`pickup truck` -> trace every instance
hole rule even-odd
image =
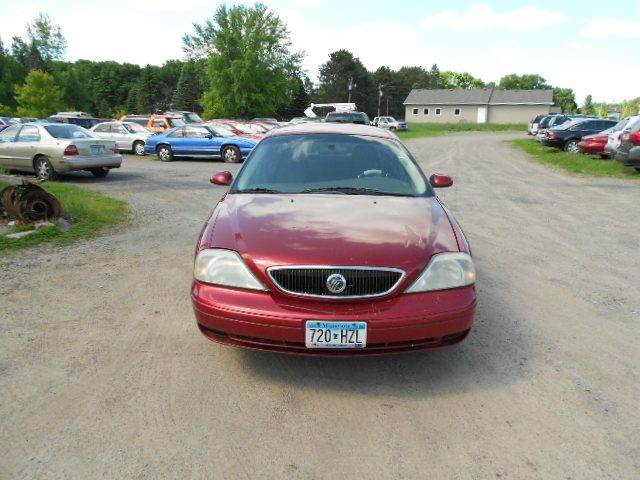
[[[371,124],[371,125],[376,126],[382,128],[388,128],[386,129],[401,131],[408,130],[408,126],[406,122],[401,122],[397,121],[394,117],[388,116],[381,117],[375,117]]]

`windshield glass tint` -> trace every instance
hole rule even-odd
[[[252,191],[270,191],[290,193],[312,193],[319,192],[357,194],[378,194],[415,196],[432,195],[431,190],[421,172],[401,143],[387,139],[349,135],[325,134],[307,134],[268,137],[256,148],[234,185],[233,192]]]
[[[46,130],[52,137],[62,139],[96,138],[86,130],[76,125],[70,124],[61,124],[59,125],[49,125],[44,127]]]
[[[132,133],[150,133],[147,129],[140,125],[136,123],[125,123],[123,124],[127,131],[128,131]]]
[[[195,113],[186,113],[183,115],[185,120],[189,123],[202,123],[203,121],[199,115]]]

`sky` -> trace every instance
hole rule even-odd
[[[316,83],[319,65],[327,61],[330,52],[340,49],[350,50],[371,72],[383,65],[395,69],[404,66],[420,66],[429,69],[435,62],[441,70],[466,71],[486,82],[497,81],[506,74],[536,73],[542,75],[550,85],[574,89],[579,105],[589,93],[597,101],[615,102],[640,96],[640,0],[618,0],[609,4],[591,0],[539,1],[481,0],[432,1],[428,0],[377,1],[345,0],[278,0],[262,2],[286,22],[290,32],[293,50],[306,52],[303,66],[311,79]],[[59,25],[68,43],[66,59],[112,60],[140,64],[162,65],[167,59],[183,59],[182,35],[193,32],[193,23],[204,23],[223,2],[208,0],[21,0],[0,0],[0,36],[7,47],[14,35],[26,37],[26,24],[40,12],[49,14],[53,23]],[[227,1],[253,6],[253,1]]]

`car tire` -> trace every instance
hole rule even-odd
[[[222,157],[225,162],[230,163],[238,163],[242,160],[242,156],[240,150],[234,146],[230,145],[225,147],[222,151]]]
[[[609,159],[609,155],[607,154],[601,154],[599,155],[601,159],[605,160]]]
[[[47,180],[52,180],[56,178],[56,173],[50,162],[46,156],[38,156],[34,161],[34,168],[37,179],[46,181]]]
[[[157,154],[159,159],[164,162],[169,162],[173,160],[173,155],[171,147],[167,145],[161,145],[157,150]]]
[[[140,156],[144,156],[145,154],[144,147],[145,149],[145,143],[141,141],[135,141],[133,144],[133,149],[132,149],[136,155]]]
[[[570,140],[565,143],[563,148],[565,152],[574,154],[580,152],[578,144],[579,144],[579,140],[577,139],[573,139],[571,140]]]
[[[92,174],[96,177],[101,178],[105,177],[109,174],[110,170],[110,169],[103,167],[99,167],[101,168],[95,168],[90,170]]]
[[[640,167],[634,167],[636,171],[640,173]]]

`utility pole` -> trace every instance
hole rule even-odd
[[[348,103],[351,103],[351,96],[352,88],[358,86],[353,83],[353,77],[349,77],[348,88]]]
[[[385,85],[379,84],[379,88],[378,105],[377,116],[380,117],[380,111],[381,99],[383,95],[382,88]],[[387,104],[388,106],[388,103]],[[388,111],[388,108],[387,109]]]

